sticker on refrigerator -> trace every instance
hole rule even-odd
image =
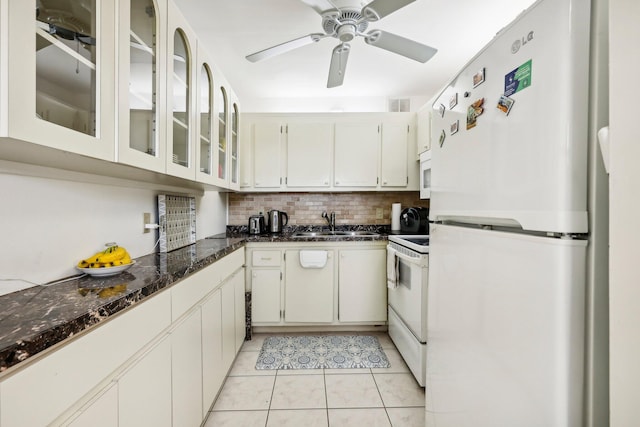
[[[467,130],[472,128],[476,126],[477,122],[477,118],[484,112],[483,106],[484,98],[481,98],[469,106],[467,111],[466,128]]]
[[[444,143],[446,138],[446,134],[444,130],[444,128],[441,132],[439,139],[439,146],[442,147]]]
[[[532,60],[530,60],[505,75],[505,80],[504,95],[507,97],[528,87],[531,85],[532,64]]]
[[[452,136],[453,135],[458,132],[459,126],[459,120],[456,120],[455,122],[451,124],[450,128],[450,132]]]
[[[501,95],[497,105],[497,108],[501,111],[507,115],[508,115],[512,107],[515,102],[515,100],[504,95]]]
[[[483,68],[477,72],[473,77],[473,86],[474,88],[478,86],[484,82],[485,80],[485,68]]]

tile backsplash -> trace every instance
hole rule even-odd
[[[391,223],[391,203],[401,203],[402,208],[414,206],[429,207],[429,200],[420,200],[418,192],[350,192],[348,193],[229,193],[229,225],[247,225],[249,216],[275,209],[287,212],[290,225],[322,225],[327,223],[321,216],[322,211],[336,212],[336,225],[386,225]]]

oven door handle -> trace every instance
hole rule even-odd
[[[409,256],[397,250],[393,247],[392,246],[388,246],[388,248],[394,252],[396,257],[400,258],[410,263],[419,265],[420,263],[421,265],[420,257],[417,257],[419,258]]]

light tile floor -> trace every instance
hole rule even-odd
[[[425,423],[425,400],[424,389],[419,386],[386,333],[362,333],[357,334],[372,334],[377,336],[391,364],[391,368],[360,369],[255,370],[255,363],[266,334],[254,335],[251,341],[245,342],[203,427],[289,427],[351,427],[355,426],[378,427],[423,427]]]

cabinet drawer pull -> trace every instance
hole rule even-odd
[[[273,259],[270,257],[261,257],[260,259],[263,261],[268,261]]]

